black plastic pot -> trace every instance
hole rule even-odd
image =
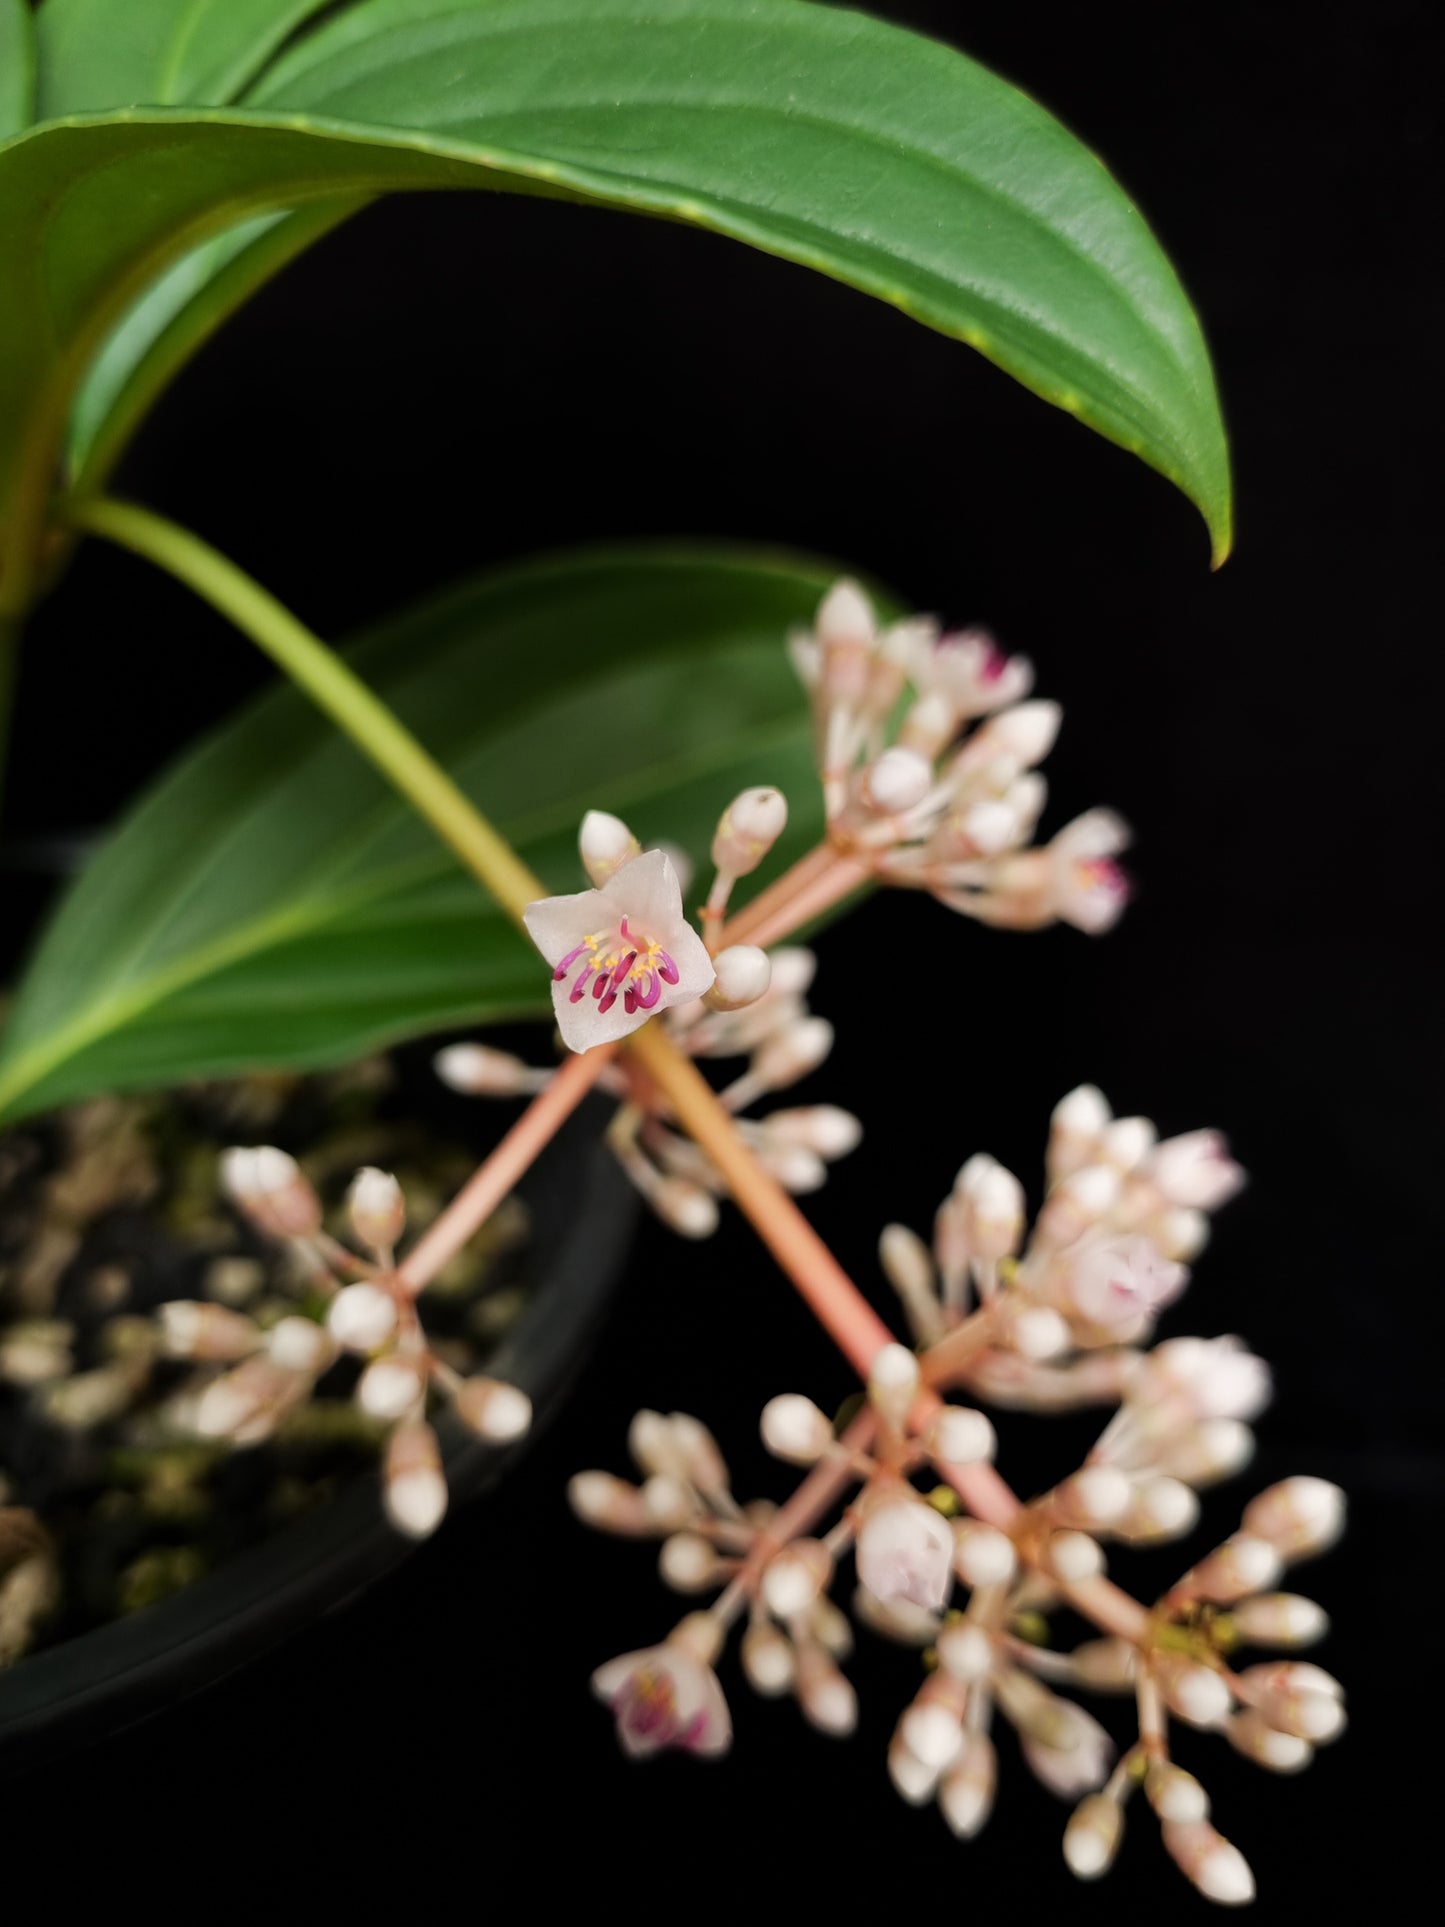
[[[378,1479],[361,1477],[340,1498],[172,1598],[27,1659],[0,1675],[0,1775],[22,1770],[85,1740],[100,1738],[213,1683],[325,1612],[336,1609],[408,1556],[413,1545],[390,1528],[382,1515]],[[620,1275],[636,1216],[636,1201],[601,1140],[605,1109],[595,1101],[583,1106],[522,1183],[533,1226],[534,1291],[490,1368],[528,1391],[535,1407],[533,1438],[556,1409],[581,1364]],[[494,1486],[529,1443],[493,1448],[445,1421],[440,1428],[452,1509],[442,1531],[470,1530],[463,1506]]]

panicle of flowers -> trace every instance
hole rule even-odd
[[[186,1300],[165,1303],[158,1312],[165,1352],[203,1368],[172,1401],[172,1420],[200,1436],[246,1446],[268,1439],[341,1359],[353,1361],[356,1404],[383,1429],[384,1506],[394,1527],[413,1538],[427,1537],[440,1523],[448,1502],[440,1445],[428,1412],[441,1401],[475,1434],[500,1445],[524,1435],[531,1423],[531,1404],[524,1391],[485,1374],[463,1378],[430,1347],[418,1312],[417,1289],[398,1268],[396,1254],[405,1228],[406,1204],[396,1177],[369,1166],[357,1172],[346,1197],[350,1228],[365,1257],[326,1234],[320,1198],[293,1158],[273,1145],[231,1149],[222,1159],[222,1183],[228,1197],[260,1234],[288,1245],[307,1290],[305,1305],[269,1326],[217,1302]]]
[[[832,1025],[807,1007],[817,960],[806,948],[727,945],[712,953],[684,917],[679,855],[660,850],[644,851],[621,819],[593,810],[583,819],[579,841],[583,862],[596,887],[577,896],[549,899],[528,911],[528,925],[554,969],[553,1000],[564,1042],[576,1050],[617,1039],[655,1013],[678,1048],[700,1061],[745,1059],[745,1067],[718,1090],[721,1102],[735,1115],[800,1081],[827,1060],[834,1041]],[[621,1100],[608,1139],[629,1179],[660,1218],[683,1236],[702,1238],[715,1231],[725,1182],[711,1160],[679,1128],[663,1095],[620,1058],[603,1070],[597,1086]],[[775,1110],[763,1118],[739,1117],[739,1132],[779,1183],[797,1195],[824,1184],[827,1165],[857,1147],[862,1127],[848,1111],[826,1104]],[[786,807],[780,791],[755,789],[743,792],[724,813],[713,845],[717,875],[702,921],[715,943],[733,882],[756,867],[786,823]],[[490,1046],[461,1042],[438,1053],[435,1068],[450,1087],[474,1095],[515,1096],[543,1090],[553,1074]],[[636,992],[640,958],[658,958],[645,989]],[[669,963],[678,969],[675,984],[664,974]],[[596,927],[608,915],[617,926]]]
[[[1096,809],[1072,821],[1043,848],[1030,847],[1048,795],[1039,767],[1056,738],[1062,712],[1055,702],[1029,698],[1034,672],[1026,658],[1006,655],[988,632],[977,627],[943,634],[934,619],[915,616],[880,627],[871,601],[857,583],[842,579],[824,597],[811,631],[796,631],[790,639],[791,660],[810,695],[829,834],[834,846],[867,865],[881,881],[925,889],[951,908],[997,926],[1026,930],[1061,920],[1093,934],[1111,928],[1127,902],[1128,883],[1116,860],[1130,839],[1125,824],[1112,812]]]
[[[1147,1608],[1105,1581],[1106,1547],[1174,1540],[1197,1521],[1196,1488],[1239,1468],[1270,1386],[1266,1367],[1235,1339],[1170,1338],[1146,1351],[1157,1312],[1181,1291],[1210,1213],[1238,1190],[1244,1176],[1214,1132],[1161,1140],[1145,1119],[1115,1119],[1098,1091],[1084,1086],[1054,1111],[1045,1202],[1027,1242],[1022,1187],[993,1160],[971,1158],[939,1214],[932,1248],[896,1225],[883,1234],[883,1258],[919,1345],[888,1344],[874,1358],[862,1407],[840,1427],[802,1393],[772,1398],[760,1420],[767,1450],[807,1472],[787,1502],[739,1504],[713,1436],[690,1416],[639,1412],[629,1435],[640,1483],[591,1470],[571,1481],[571,1504],[589,1526],[661,1542],[659,1574],[676,1592],[718,1595],[655,1646],[608,1662],[593,1676],[629,1752],[726,1750],[732,1724],[714,1666],[735,1627],[746,1681],[765,1697],[791,1696],[814,1728],[840,1736],[856,1725],[856,1695],[842,1668],[852,1646],[850,1624],[830,1595],[851,1556],[853,1617],[873,1632],[922,1650],[926,1674],[895,1728],[887,1763],[896,1790],[913,1805],[934,1805],[959,1838],[977,1834],[992,1811],[999,1771],[993,1729],[1007,1722],[1034,1776],[1074,1808],[1064,1833],[1064,1858],[1081,1879],[1103,1874],[1120,1848],[1127,1800],[1142,1786],[1172,1858],[1205,1897],[1230,1905],[1251,1899],[1254,1881],[1244,1857],[1213,1827],[1204,1786],[1170,1757],[1170,1721],[1219,1733],[1243,1756],[1275,1772],[1295,1772],[1344,1728],[1343,1689],[1323,1668],[1287,1657],[1237,1666],[1241,1648],[1297,1648],[1323,1637],[1328,1622],[1313,1600],[1279,1589],[1286,1567],[1331,1545],[1343,1523],[1343,1494],[1322,1479],[1291,1477],[1252,1499],[1238,1528]],[[993,1470],[997,1439],[986,1412],[939,1395],[960,1392],[1044,1411],[1100,1402],[1119,1408],[1081,1467],[1022,1504]],[[1118,1757],[1107,1729],[1072,1696],[1079,1691],[1134,1695],[1139,1735]],[[1050,1641],[1049,1616],[1065,1606],[1093,1621],[1101,1635],[1062,1651]]]

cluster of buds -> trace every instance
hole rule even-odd
[[[229,1150],[221,1163],[225,1193],[260,1234],[287,1245],[320,1315],[299,1310],[269,1325],[219,1303],[191,1300],[167,1302],[158,1312],[164,1351],[203,1368],[172,1400],[171,1417],[180,1428],[242,1447],[267,1440],[340,1360],[352,1360],[357,1405],[383,1432],[384,1501],[392,1525],[409,1536],[423,1539],[436,1529],[447,1509],[447,1491],[438,1439],[427,1414],[434,1401],[445,1401],[472,1433],[500,1445],[522,1436],[531,1424],[531,1402],[517,1386],[483,1375],[463,1378],[430,1347],[419,1316],[416,1286],[398,1269],[396,1253],[406,1225],[405,1200],[396,1178],[372,1167],[357,1172],[346,1198],[350,1226],[363,1257],[325,1232],[320,1198],[292,1157],[272,1145]]]
[[[1169,1720],[1220,1732],[1243,1756],[1280,1773],[1296,1770],[1344,1727],[1341,1687],[1319,1667],[1289,1659],[1233,1668],[1239,1647],[1301,1647],[1325,1634],[1325,1614],[1309,1599],[1276,1590],[1286,1565],[1327,1548],[1344,1520],[1341,1492],[1317,1478],[1289,1478],[1250,1501],[1239,1529],[1147,1608],[1105,1579],[1106,1546],[1169,1541],[1195,1524],[1197,1488],[1241,1466],[1270,1383],[1263,1364],[1233,1339],[1172,1338],[1144,1351],[1158,1309],[1179,1292],[1210,1212],[1238,1189],[1243,1175],[1209,1131],[1159,1142],[1145,1119],[1113,1119],[1098,1092],[1086,1087],[1056,1109],[1049,1151],[1050,1190],[1027,1245],[1021,1187],[991,1159],[971,1159],[940,1212],[933,1249],[894,1225],[882,1249],[920,1347],[885,1344],[873,1361],[864,1406],[840,1428],[802,1394],[775,1397],[762,1412],[762,1440],[774,1457],[810,1469],[786,1504],[737,1503],[717,1443],[695,1418],[639,1413],[629,1439],[642,1483],[586,1471],[571,1482],[573,1508],[592,1527],[661,1540],[660,1575],[677,1592],[719,1594],[654,1647],[610,1661],[593,1676],[629,1752],[725,1750],[732,1724],[713,1665],[739,1622],[743,1675],[764,1696],[792,1695],[810,1724],[832,1735],[853,1730],[857,1701],[841,1666],[852,1645],[848,1620],[829,1595],[843,1558],[852,1555],[854,1616],[872,1631],[923,1650],[926,1677],[896,1726],[887,1764],[896,1789],[913,1805],[936,1804],[956,1836],[977,1834],[992,1810],[997,1773],[994,1713],[1015,1729],[1025,1761],[1046,1787],[1075,1806],[1063,1838],[1066,1863],[1083,1879],[1105,1872],[1120,1846],[1125,1800],[1142,1785],[1173,1858],[1205,1897],[1230,1904],[1250,1899],[1254,1882],[1242,1855],[1213,1829],[1203,1786],[1169,1758]],[[939,1396],[962,1391],[1040,1410],[1109,1402],[1120,1408],[1082,1465],[1047,1492],[1021,1503],[994,1470],[995,1430],[983,1410]],[[1062,1689],[1135,1694],[1139,1735],[1118,1760],[1106,1728]],[[1066,1607],[1092,1620],[1101,1635],[1065,1652],[1049,1643],[1049,1614]]]
[[[1025,658],[1007,656],[984,629],[943,633],[930,618],[912,617],[880,628],[871,601],[854,581],[836,583],[820,605],[813,630],[793,633],[791,657],[811,700],[830,840],[888,882],[928,890],[947,906],[990,924],[1024,930],[1061,920],[1093,934],[1111,927],[1127,901],[1128,885],[1115,859],[1130,839],[1122,820],[1106,810],[1092,810],[1063,828],[1045,848],[1029,847],[1048,794],[1038,767],[1053,745],[1062,716],[1057,703],[1028,699],[1034,672]]]
[[[701,1061],[744,1059],[744,1068],[718,1090],[720,1100],[739,1120],[739,1132],[779,1183],[796,1195],[822,1186],[827,1164],[855,1149],[862,1132],[856,1117],[833,1105],[779,1109],[760,1119],[740,1117],[744,1110],[800,1081],[824,1062],[833,1047],[833,1026],[809,1010],[806,998],[817,966],[812,952],[797,946],[763,950],[744,943],[710,949],[685,917],[677,856],[661,849],[645,851],[621,819],[592,810],[581,825],[580,852],[595,887],[576,896],[547,899],[527,911],[528,927],[553,968],[553,999],[563,1040],[574,1050],[617,1040],[655,1014],[680,1050]],[[603,1069],[597,1086],[620,1100],[608,1139],[630,1180],[659,1217],[683,1236],[703,1238],[716,1229],[724,1180],[708,1156],[681,1132],[663,1094],[618,1057]],[[716,945],[732,884],[759,864],[786,822],[786,805],[776,789],[744,791],[723,814],[714,843],[716,880],[703,913],[703,928]],[[439,1052],[435,1069],[451,1088],[473,1095],[516,1096],[543,1090],[553,1074],[490,1046],[462,1042]]]

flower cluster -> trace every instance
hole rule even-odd
[[[786,1504],[737,1503],[716,1441],[690,1416],[638,1413],[629,1438],[641,1484],[593,1470],[572,1480],[573,1509],[593,1527],[661,1540],[660,1575],[675,1591],[720,1594],[710,1609],[690,1613],[660,1645],[613,1660],[593,1677],[629,1752],[725,1750],[732,1725],[713,1666],[733,1625],[743,1620],[742,1671],[759,1693],[793,1696],[811,1725],[835,1735],[853,1730],[857,1703],[841,1665],[852,1645],[848,1620],[828,1595],[846,1554],[855,1566],[854,1616],[872,1630],[923,1650],[928,1672],[895,1730],[887,1764],[896,1789],[912,1804],[934,1803],[959,1837],[983,1827],[996,1792],[995,1713],[1014,1728],[1031,1771],[1074,1808],[1063,1837],[1066,1862],[1083,1879],[1103,1873],[1118,1852],[1126,1800],[1141,1786],[1175,1861],[1205,1897],[1231,1904],[1251,1898],[1254,1882],[1244,1858],[1212,1827],[1204,1787],[1169,1757],[1169,1721],[1220,1732],[1243,1756],[1280,1773],[1298,1769],[1345,1725],[1340,1685],[1319,1667],[1288,1659],[1234,1666],[1238,1648],[1299,1647],[1323,1636],[1327,1620],[1313,1601],[1276,1589],[1286,1566],[1329,1546],[1343,1523],[1343,1495],[1321,1479],[1290,1478],[1255,1497],[1236,1531],[1146,1609],[1105,1578],[1105,1545],[1165,1542],[1190,1530],[1198,1515],[1197,1488],[1242,1466],[1270,1386],[1265,1366],[1234,1339],[1171,1338],[1145,1351],[1158,1310],[1181,1292],[1207,1218],[1244,1180],[1214,1132],[1159,1141],[1147,1119],[1114,1119],[1098,1091],[1084,1086],[1054,1111],[1046,1200],[1027,1242],[1019,1183],[990,1158],[971,1158],[939,1213],[932,1250],[896,1225],[883,1235],[883,1257],[920,1347],[884,1344],[874,1359],[863,1407],[840,1429],[804,1395],[777,1396],[762,1411],[762,1440],[775,1457],[810,1469]],[[1084,1463],[1044,1494],[1021,1503],[994,1469],[995,1433],[984,1411],[939,1397],[959,1390],[1038,1410],[1107,1402],[1118,1408]],[[1061,1688],[1135,1694],[1139,1735],[1117,1761],[1106,1729]],[[1062,1652],[1049,1643],[1048,1615],[1065,1606],[1093,1621],[1101,1636]]]
[[[406,1220],[404,1195],[394,1176],[370,1167],[358,1172],[346,1197],[351,1230],[367,1257],[357,1255],[324,1232],[320,1199],[292,1157],[273,1146],[232,1149],[222,1160],[223,1187],[256,1231],[289,1247],[319,1315],[300,1310],[265,1327],[245,1313],[207,1300],[171,1301],[159,1313],[164,1351],[204,1368],[173,1399],[170,1416],[177,1428],[244,1447],[268,1439],[339,1361],[349,1357],[359,1369],[354,1396],[362,1412],[384,1430],[383,1470],[386,1511],[395,1528],[416,1539],[433,1533],[446,1511],[447,1491],[439,1442],[427,1415],[432,1398],[441,1397],[472,1432],[495,1443],[511,1442],[529,1430],[531,1402],[518,1387],[484,1375],[462,1378],[429,1344],[419,1316],[416,1288],[395,1263]]]
[[[811,699],[829,835],[833,845],[865,863],[881,881],[926,889],[951,908],[995,925],[1024,930],[1061,920],[1094,934],[1113,926],[1128,899],[1128,884],[1115,859],[1130,839],[1122,820],[1106,810],[1092,810],[1064,827],[1045,848],[1029,848],[1048,790],[1037,768],[1052,747],[1062,717],[1058,704],[1028,698],[1034,675],[1028,660],[1005,655],[987,632],[976,628],[944,634],[930,618],[912,617],[880,628],[871,602],[855,582],[843,580],[824,597],[813,629],[791,636],[791,657]]]

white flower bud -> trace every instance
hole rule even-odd
[[[1025,1222],[1025,1201],[1022,1186],[1014,1175],[994,1160],[989,1159],[979,1168],[975,1168],[959,1189],[965,1205],[964,1221],[971,1248],[975,1256],[985,1261],[996,1261],[1016,1252]],[[964,1172],[970,1172],[971,1160]]]
[[[1229,1714],[1232,1703],[1230,1689],[1221,1675],[1210,1667],[1192,1661],[1181,1655],[1167,1653],[1155,1656],[1151,1663],[1168,1706],[1182,1720],[1201,1728],[1218,1727]]]
[[[1200,1130],[1162,1141],[1153,1151],[1146,1166],[1148,1176],[1172,1204],[1208,1211],[1215,1210],[1237,1193],[1245,1181],[1245,1173],[1228,1155],[1224,1138],[1214,1130]]]
[[[921,1369],[916,1355],[897,1342],[884,1346],[874,1357],[869,1374],[867,1390],[870,1402],[887,1422],[899,1426],[904,1425],[918,1390]]]
[[[713,1434],[701,1422],[690,1414],[675,1412],[668,1417],[681,1460],[681,1476],[703,1494],[713,1496],[727,1494],[731,1476]]]
[[[1302,1770],[1313,1761],[1314,1747],[1304,1738],[1272,1727],[1258,1711],[1246,1708],[1227,1721],[1224,1730],[1229,1742],[1242,1756],[1271,1771],[1279,1773],[1294,1773]]]
[[[996,1655],[993,1639],[982,1626],[967,1619],[954,1619],[940,1631],[935,1645],[941,1666],[955,1679],[971,1683],[986,1677],[993,1667]]]
[[[1104,1570],[1104,1556],[1097,1542],[1086,1533],[1072,1530],[1064,1530],[1051,1533],[1045,1546],[1045,1557],[1049,1571],[1066,1584],[1073,1584],[1096,1576]]]
[[[819,1731],[840,1737],[850,1734],[857,1724],[857,1700],[853,1687],[820,1646],[807,1642],[796,1650],[795,1694],[805,1718]]]
[[[978,1521],[964,1520],[955,1527],[954,1568],[970,1587],[1004,1585],[1012,1579],[1017,1565],[1016,1549],[1008,1536],[996,1528]]]
[[[1190,1487],[1177,1478],[1160,1475],[1142,1481],[1133,1491],[1129,1507],[1117,1526],[1120,1535],[1132,1541],[1158,1541],[1181,1537],[1192,1529],[1199,1516],[1199,1501]]]
[[[384,1421],[395,1421],[403,1418],[416,1409],[424,1397],[427,1382],[424,1362],[418,1358],[389,1354],[374,1360],[362,1374],[356,1389],[357,1402],[369,1416]]]
[[[1205,1420],[1162,1447],[1156,1456],[1159,1469],[1191,1486],[1198,1487],[1228,1478],[1243,1468],[1254,1453],[1254,1438],[1249,1426],[1234,1417]]]
[[[446,1513],[448,1495],[436,1436],[429,1425],[419,1420],[398,1424],[388,1438],[384,1464],[384,1501],[388,1517],[395,1528],[411,1538],[422,1539],[433,1533]]]
[[[532,1403],[526,1392],[507,1382],[479,1375],[465,1380],[454,1396],[454,1408],[462,1422],[483,1438],[495,1443],[508,1443],[522,1436],[530,1429],[533,1413]]]
[[[760,1093],[786,1088],[819,1067],[831,1052],[835,1034],[832,1024],[820,1017],[803,1017],[763,1042],[754,1057],[749,1078]]]
[[[786,827],[788,812],[786,800],[779,790],[768,787],[755,787],[744,791],[730,804],[720,820],[712,845],[712,862],[719,873],[735,878],[747,875],[756,869]]]
[[[1251,1500],[1243,1515],[1244,1531],[1269,1542],[1289,1562],[1324,1551],[1336,1541],[1344,1528],[1345,1496],[1340,1487],[1319,1478],[1298,1475],[1271,1486]]]
[[[1303,1596],[1284,1593],[1271,1593],[1241,1600],[1231,1615],[1233,1628],[1241,1640],[1261,1645],[1291,1647],[1314,1644],[1328,1632],[1329,1622],[1326,1613],[1316,1602]]]
[[[1241,1905],[1253,1900],[1255,1892],[1254,1878],[1245,1858],[1206,1821],[1188,1825],[1165,1824],[1162,1829],[1163,1843],[1181,1870],[1205,1898],[1224,1905]]]
[[[1229,1539],[1195,1567],[1186,1580],[1193,1596],[1214,1604],[1228,1605],[1273,1585],[1282,1573],[1283,1562],[1278,1551],[1266,1540],[1240,1532]]]
[[[650,1475],[661,1474],[686,1480],[686,1454],[670,1419],[661,1413],[644,1408],[637,1411],[629,1425],[628,1448],[633,1460],[644,1473]]]
[[[861,1584],[853,1594],[852,1607],[855,1618],[879,1636],[907,1646],[924,1648],[934,1643],[940,1631],[940,1620],[937,1613],[900,1596],[883,1599]]]
[[[780,1000],[799,998],[805,995],[816,975],[817,961],[813,952],[801,946],[786,946],[769,952],[772,969],[771,991],[774,998]]]
[[[692,1240],[700,1240],[710,1236],[716,1231],[719,1221],[718,1203],[706,1189],[688,1179],[675,1176],[662,1177],[647,1195],[648,1201],[659,1218],[674,1232]]]
[[[781,1394],[770,1400],[761,1414],[760,1429],[764,1446],[774,1456],[791,1464],[806,1465],[814,1463],[833,1444],[834,1432],[831,1421],[811,1400],[800,1394]]]
[[[808,1617],[808,1628],[813,1638],[836,1659],[844,1659],[852,1652],[854,1643],[852,1629],[847,1615],[824,1594],[816,1600]]]
[[[1130,1642],[1117,1637],[1107,1637],[1087,1641],[1074,1648],[1070,1656],[1074,1673],[1080,1682],[1098,1691],[1124,1691],[1133,1689],[1137,1670],[1137,1650]]]
[[[209,1302],[180,1300],[162,1304],[159,1312],[162,1348],[169,1357],[219,1362],[239,1360],[253,1352],[261,1341],[257,1328],[251,1319],[242,1314]]]
[[[465,1042],[445,1047],[433,1058],[433,1067],[442,1082],[464,1095],[507,1097],[525,1094],[536,1090],[547,1081],[550,1073],[535,1071],[517,1056],[485,1045]]]
[[[330,1302],[327,1321],[332,1337],[345,1349],[361,1353],[372,1352],[384,1345],[394,1332],[397,1322],[397,1307],[390,1294],[376,1283],[360,1282],[342,1288]]]
[[[1161,1822],[1179,1825],[1195,1824],[1208,1818],[1211,1803],[1205,1789],[1195,1776],[1170,1761],[1153,1760],[1146,1771],[1145,1792],[1151,1806]]]
[[[1012,1294],[1001,1307],[1003,1332],[1012,1348],[1025,1358],[1042,1361],[1059,1356],[1071,1347],[1071,1334],[1066,1320],[1051,1307],[1012,1301]]]
[[[946,1672],[931,1675],[900,1719],[897,1732],[906,1747],[915,1757],[938,1773],[952,1765],[961,1750],[964,1737],[962,1721],[964,1698],[959,1682]]]
[[[1048,1157],[1048,1175],[1055,1184],[1093,1159],[1100,1139],[1111,1119],[1111,1111],[1101,1092],[1093,1085],[1081,1085],[1060,1100],[1052,1113]]]
[[[725,948],[714,958],[715,980],[705,998],[710,1008],[721,1011],[733,1011],[754,1004],[769,991],[771,980],[771,966],[767,953],[759,947],[742,944]]]
[[[600,810],[589,810],[583,817],[579,833],[579,851],[584,868],[593,885],[600,888],[625,864],[641,853],[641,845],[627,825],[615,815]]]
[[[885,816],[903,816],[922,801],[932,787],[933,775],[931,764],[925,756],[910,748],[895,746],[884,751],[863,772],[861,787],[864,800],[871,809]]]
[[[823,1187],[827,1177],[826,1167],[821,1158],[801,1145],[770,1143],[765,1136],[758,1150],[759,1159],[770,1173],[791,1195],[806,1195]]]
[[[892,1736],[886,1758],[889,1775],[896,1792],[910,1805],[923,1806],[935,1795],[939,1778],[939,1770],[918,1758],[907,1745],[900,1729]]]
[[[1277,1661],[1247,1668],[1239,1677],[1239,1694],[1274,1728],[1317,1745],[1332,1741],[1343,1731],[1346,1722],[1340,1683],[1323,1669],[1307,1662]]]
[[[1120,1188],[1120,1174],[1111,1166],[1094,1163],[1076,1169],[1057,1183],[1049,1194],[1038,1219],[1037,1236],[1047,1245],[1061,1247],[1071,1244],[1087,1230],[1104,1218],[1117,1202]]]
[[[769,1137],[800,1145],[830,1163],[852,1152],[862,1139],[861,1121],[838,1106],[818,1105],[772,1112],[763,1123]]]
[[[856,1569],[862,1586],[884,1601],[904,1599],[932,1613],[942,1610],[950,1591],[953,1533],[941,1515],[908,1488],[905,1496],[887,1499],[868,1510],[858,1531],[855,1548]]]
[[[755,1691],[766,1697],[776,1697],[791,1690],[796,1676],[794,1647],[784,1632],[770,1622],[759,1620],[749,1626],[741,1641],[740,1655],[745,1675]]]
[[[294,1315],[281,1318],[267,1333],[267,1351],[272,1362],[282,1369],[314,1378],[326,1369],[335,1357],[335,1344],[329,1332],[311,1319]]]
[[[1149,1119],[1141,1117],[1127,1117],[1113,1120],[1105,1127],[1099,1138],[1099,1155],[1102,1161],[1125,1173],[1132,1171],[1143,1161],[1155,1144],[1157,1135],[1154,1125]]]
[[[1087,1466],[1060,1484],[1054,1495],[1054,1509],[1058,1515],[1081,1527],[1092,1530],[1117,1523],[1127,1514],[1134,1496],[1130,1481],[1122,1472],[1110,1465]]]
[[[850,578],[840,578],[829,590],[821,601],[815,621],[817,635],[826,648],[850,647],[871,652],[876,638],[876,624],[871,601],[857,582]]]
[[[391,1252],[401,1237],[406,1221],[406,1208],[400,1185],[394,1176],[373,1167],[364,1167],[355,1176],[346,1196],[352,1228],[359,1242],[378,1254]]]
[[[668,1537],[660,1547],[658,1569],[662,1582],[677,1592],[688,1594],[705,1591],[717,1583],[724,1565],[716,1550],[706,1538],[695,1532],[677,1532]]]
[[[997,1441],[993,1425],[981,1411],[946,1404],[930,1422],[926,1439],[927,1449],[937,1462],[948,1465],[967,1465],[991,1460],[995,1454]]]
[[[962,1751],[940,1785],[938,1796],[940,1808],[947,1823],[957,1837],[973,1838],[986,1823],[993,1806],[997,1775],[996,1754],[991,1740],[983,1732],[970,1732],[966,1737]]]
[[[685,1481],[667,1474],[654,1474],[643,1482],[639,1495],[645,1515],[654,1532],[672,1532],[694,1519],[698,1511],[697,1501]]]
[[[587,1470],[574,1475],[568,1482],[567,1493],[573,1511],[582,1522],[594,1528],[628,1536],[650,1536],[653,1527],[637,1487],[603,1470]]]
[[[274,1236],[313,1236],[321,1228],[322,1212],[316,1193],[291,1156],[273,1146],[231,1149],[222,1154],[220,1168],[222,1185],[232,1200],[260,1229]]]
[[[769,1611],[780,1620],[791,1621],[814,1605],[832,1577],[832,1558],[818,1540],[799,1540],[775,1554],[764,1569],[760,1583],[761,1595]]]
[[[1123,1813],[1119,1804],[1102,1793],[1094,1793],[1085,1796],[1074,1810],[1067,1824],[1063,1841],[1064,1857],[1071,1872],[1079,1879],[1095,1879],[1107,1871],[1116,1857],[1123,1833]]]

